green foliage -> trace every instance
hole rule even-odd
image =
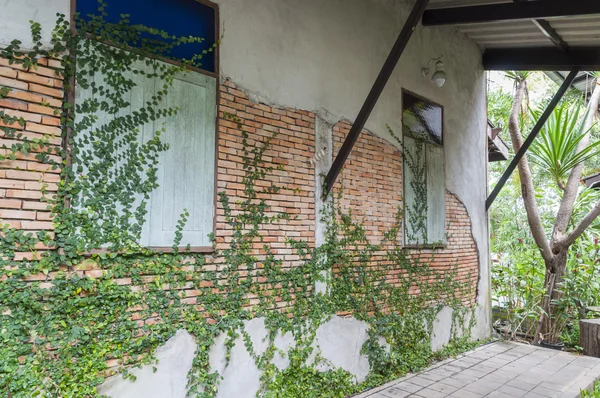
[[[506,121],[508,120],[512,103],[512,95],[508,93],[501,89],[495,90],[488,93],[488,119],[497,126],[506,126]]]
[[[544,293],[545,265],[538,248],[531,235],[526,212],[523,204],[518,173],[514,173],[495,203],[490,213],[492,237],[491,243],[494,260],[492,270],[492,288],[497,326],[509,336],[532,337],[542,309],[542,300]],[[591,131],[591,149],[579,152],[575,149],[586,132],[582,131],[582,119],[584,115],[579,98],[569,98],[557,107],[531,149],[530,164],[534,178],[536,199],[541,220],[546,231],[552,230],[562,195],[561,187],[573,167],[582,162],[591,163],[595,161],[593,154],[597,152],[600,143]],[[579,336],[578,319],[596,315],[584,312],[583,308],[600,305],[600,292],[598,288],[598,244],[597,240],[600,224],[597,220],[570,249],[565,279],[559,289],[559,298],[552,303],[557,307],[553,310],[556,333],[570,348],[577,349]],[[600,192],[582,188],[579,193],[569,227],[573,227],[600,199]],[[489,109],[504,120],[504,126],[512,104],[504,92],[492,92],[488,97],[490,101]],[[506,167],[505,163],[490,164],[491,180],[498,177]],[[532,111],[524,123],[524,132],[534,123],[537,113]],[[542,107],[542,103],[533,103],[534,108]]]
[[[594,385],[593,389],[590,391],[586,390],[582,390],[581,393],[581,398],[600,398],[600,382],[595,382]]]
[[[510,336],[532,336],[536,326],[535,322],[541,312],[541,303],[544,293],[545,264],[533,239],[529,233],[524,209],[518,204],[511,207],[505,205],[503,214],[492,222],[493,235],[492,248],[496,260],[492,269],[492,287],[493,299],[500,313],[497,320],[503,322],[503,330]],[[556,329],[562,340],[573,348],[577,348],[579,338],[578,329],[578,320],[597,314],[585,313],[584,308],[600,305],[600,281],[599,254],[600,246],[598,242],[596,229],[592,228],[571,247],[567,264],[567,271],[562,284],[556,289],[560,291],[559,298],[552,303],[556,306],[554,314]],[[591,196],[588,200],[582,200],[576,208],[575,218],[589,211],[590,205],[598,200],[598,193],[590,190],[581,195],[579,199]],[[544,214],[552,204],[551,199],[547,202],[540,197],[542,219],[551,222],[552,215]],[[505,193],[501,203],[512,201]]]
[[[407,242],[428,242],[427,235],[427,217],[422,216],[427,214],[428,207],[427,196],[428,198],[427,187],[427,172],[425,162],[421,161],[425,156],[425,144],[422,140],[414,139],[415,145],[414,152],[403,148],[404,163],[412,172],[413,177],[410,182],[411,189],[414,193],[414,202],[412,206],[408,207],[406,213],[407,223],[411,228],[406,228],[407,238]]]
[[[582,150],[578,148],[581,142],[590,132],[583,130],[582,114],[585,109],[580,102],[573,105],[565,103],[555,109],[541,131],[539,136],[530,149],[531,158],[540,168],[544,172],[549,174],[559,186],[564,186],[570,172],[574,167],[600,155],[600,141],[594,142]],[[541,112],[533,112],[533,116],[536,120]]]
[[[108,370],[106,360],[116,360],[123,375],[131,378],[130,368],[154,363],[153,351],[182,328],[194,335],[198,348],[188,379],[189,396],[212,397],[218,389],[219,375],[209,370],[208,351],[217,336],[225,334],[228,354],[239,336],[262,373],[261,397],[340,397],[428,365],[436,356],[429,345],[434,317],[443,305],[454,308],[453,328],[455,343],[436,357],[450,355],[472,346],[465,343],[475,319],[467,320],[462,298],[475,296],[472,285],[455,281],[453,272],[439,275],[419,253],[404,251],[397,239],[402,223],[403,209],[398,209],[397,224],[387,232],[382,243],[372,244],[362,223],[330,201],[322,215],[327,227],[325,244],[314,250],[305,242],[288,238],[287,244],[301,259],[299,266],[287,268],[262,236],[263,227],[291,219],[289,214],[272,212],[263,198],[279,191],[279,186],[258,184],[274,171],[264,160],[272,138],[253,143],[241,128],[244,197],[234,202],[224,191],[218,194],[227,229],[233,231],[229,245],[210,256],[193,254],[179,247],[188,214],[186,210],[178,221],[173,253],[158,253],[138,245],[150,192],[157,187],[157,161],[159,153],[168,150],[157,131],[144,142],[139,133],[150,121],[161,121],[179,110],[158,106],[171,87],[174,74],[200,62],[201,54],[179,67],[153,61],[146,54],[167,52],[173,47],[202,39],[179,38],[142,26],[131,26],[126,15],[116,25],[103,21],[105,5],[100,4],[100,15],[89,22],[78,21],[78,34],[74,34],[64,16],[59,16],[49,51],[42,46],[40,25],[32,22],[33,51],[22,51],[17,40],[0,53],[12,63],[36,68],[38,56],[60,58],[65,82],[75,81],[99,95],[61,109],[62,134],[69,148],[51,147],[49,137],[32,141],[10,128],[1,128],[8,136],[21,141],[7,149],[6,160],[32,152],[40,162],[62,169],[59,191],[54,197],[46,192],[48,205],[54,216],[55,233],[30,233],[3,225],[0,255],[0,392],[13,397],[94,397]],[[349,313],[370,325],[369,338],[363,349],[373,367],[366,383],[359,385],[353,376],[340,369],[316,371],[326,364],[314,347],[316,329],[339,312]],[[162,90],[135,112],[126,114],[128,93],[137,85],[134,75],[163,82]],[[243,322],[262,316],[269,331],[267,350],[257,355]],[[295,344],[288,354],[290,367],[281,371],[273,365],[276,333],[291,333]],[[32,261],[14,261],[18,252],[33,251],[40,242],[50,247]],[[97,125],[100,111],[116,115],[108,123]],[[195,292],[197,305],[184,304],[188,292]],[[328,292],[317,292],[315,285],[326,281]],[[134,66],[141,61],[149,67],[145,73]],[[0,112],[3,121],[25,122],[21,119],[12,119]],[[46,275],[46,280],[30,280],[32,275]],[[127,47],[135,42],[142,50]],[[263,246],[260,255],[256,250],[257,243]]]
[[[517,81],[522,81],[527,80],[531,72],[527,71],[507,71],[505,74],[507,78]]]

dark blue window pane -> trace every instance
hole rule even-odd
[[[171,35],[180,36],[191,36],[200,37],[205,40],[200,43],[183,44],[172,50],[169,57],[176,59],[190,59],[195,55],[211,48],[216,41],[215,32],[215,10],[211,7],[194,0],[103,0],[107,5],[105,11],[109,16],[105,19],[109,22],[116,23],[120,20],[120,14],[129,14],[131,24],[138,24],[166,31]],[[99,4],[97,0],[76,0],[76,9],[84,20],[88,14],[98,14]],[[215,73],[215,52],[209,52],[200,61],[202,69]]]
[[[441,106],[403,91],[403,122],[404,132],[416,139],[420,139],[432,143],[439,145],[443,145],[443,111]]]

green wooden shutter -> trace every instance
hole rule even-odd
[[[425,207],[426,203],[418,203],[419,196],[415,189],[425,188],[419,181],[423,181],[426,177],[424,173],[425,159],[423,148],[424,144],[418,144],[412,137],[404,136],[404,201],[405,215],[404,219],[405,227],[405,244],[409,245],[424,244],[426,222],[424,225],[425,217]]]
[[[116,115],[105,110],[99,109],[95,112],[96,120],[88,130],[79,131],[74,144],[80,151],[76,166],[82,167],[84,175],[89,175],[89,167],[94,162],[100,161],[95,154],[94,145],[98,138],[92,136],[92,132],[108,124],[117,117],[126,115],[138,110],[144,106],[146,101],[149,101],[154,93],[154,82],[147,79],[142,75],[127,71],[125,76],[135,82],[136,86],[127,92],[124,99],[129,103],[129,107],[120,109]],[[111,101],[102,96],[99,91],[94,93],[92,87],[84,88],[76,84],[75,101],[78,106],[83,105],[86,100],[95,99],[100,102],[106,101],[111,105]],[[136,156],[134,152],[129,153],[130,148],[122,147],[117,152],[112,154],[116,156],[114,164],[108,172],[108,181],[114,181],[113,171],[126,164],[128,157]],[[102,87],[107,88],[105,81],[106,77],[100,70],[96,70],[93,76],[88,76],[89,83],[94,83],[98,89]],[[154,129],[152,122],[140,127],[141,132],[138,138],[138,144],[152,137]],[[130,210],[135,210],[140,204],[142,200],[142,195],[136,195]],[[115,208],[120,217],[124,215],[124,209],[121,203],[114,203]],[[145,63],[139,62],[135,65],[135,69],[142,70],[146,69]],[[76,113],[76,122],[82,122],[82,117]],[[105,243],[102,247],[108,247],[110,243]],[[130,222],[134,221],[132,216]]]
[[[142,244],[153,247],[171,246],[174,241],[177,222],[186,208],[190,215],[183,230],[182,246],[211,246],[208,236],[213,230],[215,183],[215,157],[216,79],[194,72],[187,72],[177,75],[163,106],[179,109],[178,113],[168,118],[165,122],[166,131],[161,135],[162,142],[169,144],[169,149],[160,155],[157,174],[159,187],[151,194],[147,228],[143,235]]]
[[[427,167],[427,199],[428,203],[427,210],[427,235],[428,243],[445,243],[446,237],[446,220],[445,195],[444,148],[434,145],[427,145],[426,149]]]
[[[178,113],[164,120],[148,123],[141,128],[140,143],[145,142],[152,138],[155,132],[165,128],[161,136],[162,142],[169,145],[169,150],[160,154],[157,173],[159,187],[152,193],[147,207],[148,211],[142,233],[140,244],[144,246],[157,247],[170,247],[174,242],[176,225],[185,208],[190,215],[183,231],[182,245],[203,246],[212,245],[207,235],[213,231],[215,184],[216,79],[191,71],[177,75],[162,106],[179,109]],[[121,109],[120,114],[126,114],[141,109],[164,84],[158,79],[149,79],[142,75],[131,73],[130,77],[138,85],[128,92],[129,109]],[[92,90],[76,88],[76,101],[80,103],[87,98],[93,98]],[[108,123],[114,116],[100,111],[95,127]],[[84,144],[85,138],[89,136],[89,132],[82,132],[76,144],[91,149],[91,143]],[[138,62],[135,67],[140,70],[150,71],[151,67],[142,62]],[[104,85],[102,76],[98,71],[94,79],[98,85]],[[142,201],[141,197],[136,200],[135,207]]]

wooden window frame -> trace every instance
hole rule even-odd
[[[402,145],[404,145],[404,137],[407,135],[404,128],[404,98],[405,94],[410,95],[419,99],[440,107],[442,114],[442,145],[431,142],[426,145],[434,145],[445,149],[446,130],[445,125],[445,110],[444,106],[423,96],[406,89],[402,89],[401,92],[402,126]],[[444,243],[433,243],[411,244],[407,244],[406,229],[406,214],[404,211],[402,225],[402,246],[407,249],[425,249],[429,250],[444,249],[448,247],[447,241]],[[404,209],[406,195],[405,172],[405,164],[404,155],[402,155],[402,195],[403,207]],[[446,163],[444,157],[444,176],[446,173]],[[444,193],[445,191],[445,182],[444,184]],[[444,204],[446,201],[444,197]]]
[[[189,66],[185,67],[191,71],[215,78],[216,82],[215,115],[214,128],[215,126],[214,172],[213,226],[212,231],[215,236],[216,232],[218,201],[218,172],[219,122],[220,86],[220,46],[218,45],[214,48],[215,56],[214,66],[215,72],[211,72],[197,67]],[[220,35],[220,13],[218,4],[208,0],[191,0],[207,6],[213,9],[215,14],[215,38],[218,42]],[[203,253],[207,254],[214,253],[215,246],[178,246],[180,253]],[[69,83],[69,88],[65,92],[65,103],[69,103],[73,105],[73,109],[75,109],[75,94],[76,86],[74,76]],[[63,141],[63,147],[67,154],[66,165],[72,166],[71,152],[71,148],[68,144],[70,140],[70,129],[67,129],[66,135]],[[149,58],[177,66],[183,66],[183,63],[154,54],[148,53],[140,51]],[[77,0],[70,0],[70,19],[71,29],[75,30],[75,17]],[[173,247],[149,246],[146,248],[161,253],[170,253],[174,252]],[[90,256],[96,254],[107,253],[108,249],[97,249],[85,254]],[[110,42],[102,42],[107,45],[113,46]],[[70,207],[70,203],[68,201],[65,206]],[[130,48],[139,52],[139,49]],[[124,50],[130,49],[125,47]]]

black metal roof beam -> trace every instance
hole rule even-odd
[[[336,180],[345,162],[365,125],[380,96],[393,72],[416,27],[421,19],[430,0],[417,0],[396,41],[374,84],[365,101],[328,173],[325,180],[326,186],[322,197],[326,198],[331,191]]]
[[[489,49],[484,52],[483,57],[483,65],[486,70],[512,70],[543,71],[558,71],[571,70],[574,68],[581,70],[600,70],[600,47],[571,47],[568,53],[554,48],[521,48],[499,49]]]
[[[486,201],[486,210],[490,210],[489,209],[516,168],[519,162],[524,156],[542,128],[568,89],[579,72],[579,69],[574,68],[567,77],[557,92],[548,105],[544,112],[540,117],[530,133],[527,137],[523,144],[519,149],[504,173],[489,196]]]
[[[570,1],[560,0],[541,0],[530,2],[519,2],[485,5],[436,9],[426,11],[423,16],[423,25],[427,26],[442,25],[452,25],[497,22],[529,19],[527,20],[583,15],[600,14],[600,1],[584,0],[574,0]]]

